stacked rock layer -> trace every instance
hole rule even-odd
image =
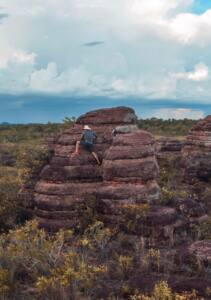
[[[99,201],[99,205],[102,215],[109,216],[114,216],[118,212],[119,206],[131,203],[139,204],[153,201],[159,198],[159,188],[156,181],[158,174],[158,167],[154,152],[154,140],[150,134],[142,130],[138,130],[136,123],[137,118],[133,110],[125,107],[117,107],[119,108],[104,109],[90,112],[78,118],[76,124],[60,136],[54,146],[54,154],[49,164],[44,167],[40,175],[40,179],[36,185],[34,194],[35,214],[40,226],[53,231],[62,228],[70,228],[77,225],[80,221],[80,217],[85,209],[87,200],[94,196]],[[84,125],[89,125],[97,135],[97,139],[94,146],[94,151],[98,153],[103,164],[99,167],[90,153],[81,148],[79,156],[71,157],[71,154],[74,152],[76,141],[80,139]]]
[[[175,167],[179,165],[180,164],[181,156],[181,152],[184,142],[178,139],[167,137],[162,137],[156,140],[156,154],[158,161],[159,165],[161,168],[167,166],[165,167],[171,166]]]
[[[211,177],[211,116],[209,116],[204,119],[199,121],[191,130],[188,135],[184,146],[182,151],[182,155],[184,168],[185,178],[188,182],[192,182],[196,180],[201,180],[208,181]]]
[[[98,198],[100,201],[102,210],[109,220],[111,216],[118,215],[122,215],[123,211],[131,206],[137,206],[147,203],[154,203],[159,197],[159,189],[155,179],[157,178],[159,169],[155,158],[154,149],[154,139],[147,131],[139,130],[136,126],[131,133],[126,133],[126,134],[119,132],[113,139],[112,144],[106,152],[103,164],[103,185],[98,191]]]

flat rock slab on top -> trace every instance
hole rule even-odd
[[[116,108],[102,109],[89,112],[85,114],[78,118],[76,123],[79,124],[96,124],[94,125],[103,124],[134,124],[137,122],[137,118],[135,114],[133,109],[126,107],[118,107]]]

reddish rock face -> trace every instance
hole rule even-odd
[[[181,156],[181,152],[184,142],[184,141],[178,139],[167,137],[162,137],[156,140],[156,154],[159,165],[161,168],[164,167],[168,167],[169,165],[173,166],[177,166],[180,165]]]
[[[137,119],[133,109],[125,107],[120,107],[116,108],[102,109],[89,112],[86,114],[78,118],[77,123],[80,124],[91,124],[96,125],[101,124],[99,125],[106,124],[114,124],[116,127],[119,123],[120,125],[125,124],[132,124],[136,123]]]
[[[191,245],[190,245],[188,249],[189,253],[202,261],[206,261],[210,263],[211,263],[211,240],[202,240],[204,241],[199,241],[195,242]]]
[[[208,181],[211,177],[211,116],[209,116],[203,120],[199,121],[191,130],[188,135],[184,146],[182,152],[182,158],[184,169],[185,179],[189,182],[193,182],[196,180]]]
[[[156,148],[157,152],[180,152],[182,149],[182,145],[183,147],[184,142],[178,139],[166,137],[160,137],[156,142]]]
[[[79,222],[79,216],[85,210],[87,198],[95,197],[99,205],[99,213],[109,218],[118,214],[125,205],[131,204],[140,205],[144,203],[154,203],[159,197],[159,188],[156,181],[158,174],[158,167],[154,152],[154,140],[151,134],[139,129],[136,125],[136,115],[132,109],[124,107],[118,107],[90,112],[78,118],[76,124],[59,136],[54,144],[54,154],[49,165],[45,166],[40,175],[40,181],[35,185],[34,199],[34,203],[36,207],[35,214],[41,226],[50,230],[56,230],[60,228],[76,227]],[[92,130],[96,132],[97,137],[94,148],[102,161],[102,165],[98,166],[90,153],[85,150],[81,149],[79,156],[71,157],[75,147],[76,141],[80,139],[84,125],[89,125]]]

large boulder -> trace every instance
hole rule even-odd
[[[172,168],[177,167],[180,165],[181,155],[181,151],[184,144],[184,141],[180,139],[169,137],[161,137],[156,140],[156,154],[160,168],[165,167],[169,168],[174,167]]]
[[[208,181],[211,177],[211,116],[209,116],[204,119],[199,121],[190,131],[188,135],[184,146],[182,152],[182,157],[184,169],[184,173],[186,181],[191,182],[198,181],[196,180],[203,181]]]
[[[86,202],[90,199],[94,197],[98,203],[99,214],[107,217],[114,216],[120,212],[122,208],[129,204],[141,205],[144,203],[155,203],[159,197],[159,188],[156,180],[159,170],[155,155],[154,147],[155,143],[154,138],[148,132],[138,129],[136,122],[137,118],[132,108],[122,107],[98,110],[86,114],[78,118],[78,119],[73,127],[64,131],[51,145],[54,151],[54,154],[49,164],[44,167],[40,174],[40,179],[35,186],[34,195],[34,202],[35,208],[34,213],[41,226],[50,230],[56,230],[63,227],[67,228],[77,226],[80,220],[80,216],[86,208]],[[102,165],[98,166],[91,154],[81,148],[79,156],[71,157],[75,147],[76,141],[80,139],[84,124],[89,126],[97,133],[97,139],[95,143],[94,148],[102,161]]]

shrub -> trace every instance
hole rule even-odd
[[[194,300],[192,299],[199,300],[206,300],[202,298],[198,298],[196,293],[194,290],[191,292],[184,292],[180,294],[176,293],[174,293],[170,287],[169,287],[167,282],[163,281],[156,283],[155,285],[151,295],[150,296],[142,294],[137,293],[129,298],[132,300]]]
[[[49,236],[45,231],[38,229],[36,221],[31,221],[24,226],[10,231],[6,234],[2,234],[0,237],[0,265],[2,272],[0,278],[0,285],[7,287],[8,292],[20,293],[21,288],[20,286],[27,282],[30,289],[30,283],[32,284],[36,281],[38,276],[42,275],[46,275],[50,273],[51,268],[57,266],[63,258],[62,255],[62,251],[65,241],[65,234],[71,235],[71,231],[67,233],[62,231],[53,236]],[[13,290],[9,289],[9,286],[5,280],[9,277],[10,279],[10,285]],[[23,289],[23,293],[27,293],[27,291]]]
[[[16,219],[18,214],[20,210],[20,202],[17,196],[21,186],[21,182],[20,178],[14,168],[11,173],[11,168],[6,167],[2,167],[0,172],[4,172],[4,176],[0,176],[0,222],[1,230],[7,229],[12,227],[16,223]]]
[[[102,265],[97,265],[90,264],[86,261],[78,253],[74,252],[68,252],[65,256],[64,263],[60,266],[52,270],[50,276],[45,276],[39,277],[36,283],[37,290],[43,298],[44,295],[47,298],[52,295],[54,295],[59,291],[64,295],[68,295],[68,299],[77,299],[80,295],[80,294],[88,296],[91,292],[92,288],[94,288],[97,278],[103,274],[107,272],[106,266]]]
[[[10,274],[9,270],[2,268],[0,268],[0,295],[4,297],[6,297],[10,291],[11,290],[10,275]]]

